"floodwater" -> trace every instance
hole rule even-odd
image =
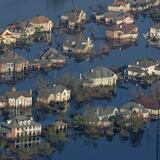
[[[83,137],[75,137],[70,139],[61,152],[58,152],[53,155],[53,160],[91,160],[103,159],[114,160],[155,160],[156,132],[156,123],[150,123],[146,129],[142,137],[138,139],[137,145],[133,145],[129,139],[126,143],[121,141],[117,135],[110,143],[107,139],[103,138],[99,140],[93,140],[87,139]],[[119,49],[112,50],[109,56],[97,56],[90,60],[86,60],[77,62],[72,58],[67,58],[67,64],[63,69],[59,70],[53,70],[43,75],[48,81],[54,83],[55,77],[61,77],[65,74],[73,74],[78,77],[80,73],[83,73],[99,65],[109,67],[126,65],[133,62],[139,58],[148,57],[160,60],[160,52],[158,49],[151,47],[146,48],[146,42],[143,37],[143,33],[147,32],[150,26],[154,24],[149,18],[144,18],[140,16],[136,22],[139,28],[139,36],[138,41],[136,46],[132,46],[128,48],[123,50]],[[88,16],[90,16],[91,10],[95,8],[100,4],[108,6],[106,5],[112,0],[101,1],[103,0],[33,0],[0,0],[0,29],[1,29],[11,22],[18,19],[22,19],[26,20],[30,18],[35,15],[42,15],[50,17],[53,21],[58,22],[58,17],[62,14],[67,10],[73,8],[74,6],[78,6],[82,8],[87,12]],[[91,102],[91,105],[95,106],[102,106],[113,105],[118,107],[132,99],[134,95],[132,94],[139,88],[131,84],[127,84],[128,90],[120,88],[117,89],[117,96],[109,102],[105,100],[95,100]],[[37,82],[39,76],[33,76],[17,83],[7,83],[1,84],[0,88],[0,92],[4,94],[4,91],[9,90],[15,84],[18,90],[23,90],[34,89]],[[17,52],[22,55],[29,60],[32,60],[34,58],[38,58],[42,50],[48,47],[46,43],[33,43],[30,52],[22,49],[16,49]],[[86,29],[85,34],[89,36],[89,30],[90,28],[94,29],[94,34],[100,36],[104,36],[105,32],[105,26],[99,26],[96,24],[92,23],[85,25]],[[95,54],[99,55],[99,50],[100,46],[105,42],[101,41],[96,41],[95,44]],[[44,124],[48,124],[52,122],[56,118],[52,115],[49,115],[47,119],[41,123]],[[54,36],[52,44],[54,47],[56,42],[60,42],[63,37],[55,38]],[[75,110],[75,106],[71,104],[70,109]]]

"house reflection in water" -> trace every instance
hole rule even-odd
[[[35,137],[30,137],[25,139],[24,137],[24,139],[22,138],[17,139],[14,141],[14,145],[16,148],[27,147],[39,145],[41,142],[41,137],[39,136],[33,136]]]

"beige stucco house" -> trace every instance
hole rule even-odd
[[[148,75],[154,75],[152,74],[158,75],[159,72],[158,69],[159,62],[153,59],[145,58],[143,59],[137,60],[135,63],[128,65],[128,76],[132,76],[134,77],[138,76],[140,77]]]
[[[109,5],[108,6],[108,11],[118,12],[121,11],[125,12],[129,12],[131,9],[130,3],[128,2],[118,0],[114,2]]]
[[[37,31],[44,32],[51,32],[52,28],[53,28],[53,24],[52,20],[51,20],[48,18],[44,16],[35,16],[31,18],[29,22],[30,22],[30,23]]]
[[[138,98],[134,101],[137,103],[142,105],[143,107],[144,105],[145,111],[146,109],[151,116],[154,115],[152,116],[157,116],[158,114],[159,112],[160,114],[160,109],[159,105],[157,101],[154,97],[150,96],[142,96]]]
[[[100,67],[97,67],[93,69],[91,69],[88,73],[81,75],[83,74],[80,74],[80,78],[82,81],[82,85],[85,86],[89,87],[104,86],[112,86],[116,85],[118,78],[118,77],[114,72],[109,69],[108,68],[99,66]]]
[[[21,107],[25,107],[32,106],[32,93],[31,89],[30,91],[16,91],[16,89],[14,86],[11,91],[6,93],[6,97],[8,102],[8,105],[11,107],[17,107],[15,108]]]
[[[44,90],[43,89],[38,91],[37,101],[42,103],[46,103],[48,104],[52,103],[56,102],[54,103],[63,102],[61,103],[69,101],[71,96],[71,91],[63,86],[61,85],[54,85]]]
[[[18,138],[24,136],[30,137],[35,136],[41,135],[41,131],[42,129],[41,124],[38,123],[33,120],[33,117],[30,117],[23,115],[19,116],[17,116],[13,118],[9,119],[5,122],[0,123],[0,132],[4,137],[13,139]]]
[[[86,21],[87,17],[86,19],[86,13],[84,12],[85,11],[79,8],[75,8],[71,10],[66,12],[65,14],[60,17],[60,20],[62,24],[66,24],[66,25],[69,29],[73,29],[78,25],[85,21]]]
[[[22,72],[27,70],[29,66],[29,61],[24,58],[23,57],[19,55],[15,52],[11,50],[3,50],[2,52],[1,50],[0,59],[0,72],[1,74],[5,73],[14,72]]]
[[[11,44],[15,44],[17,40],[16,37],[13,37],[11,32],[7,29],[3,30],[0,34],[0,42],[1,44],[5,44],[10,45]]]
[[[122,40],[127,39],[136,40],[138,37],[138,27],[137,27],[133,24],[119,24],[121,25],[116,25],[109,27],[107,27],[106,36],[109,39],[118,40]]]

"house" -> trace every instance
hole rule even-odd
[[[55,102],[55,103],[62,102],[62,103],[65,102],[69,101],[71,96],[71,91],[63,86],[61,85],[54,85],[45,89],[40,89],[38,92],[37,101],[43,103],[49,104]]]
[[[118,25],[123,24],[133,24],[134,22],[134,17],[131,15],[126,13],[120,12],[107,12],[109,13],[105,15],[105,24],[114,24]]]
[[[40,57],[41,68],[57,67],[64,66],[65,62],[66,64],[65,60],[65,56],[64,56],[57,51],[57,50],[53,48],[50,48],[44,51],[44,52]]]
[[[144,105],[145,110],[147,110],[150,115],[157,116],[159,111],[157,110],[160,110],[159,104],[158,103],[154,97],[152,96],[142,96],[138,98],[133,101],[135,102],[142,105],[143,107]]]
[[[135,77],[142,77],[146,75],[146,74],[143,69],[142,69],[138,66],[128,65],[127,74],[128,76]]]
[[[94,45],[91,39],[89,38],[91,37],[85,38],[84,35],[80,34],[81,35],[67,36],[63,44],[63,52],[66,53],[73,52],[71,53],[78,54],[86,54],[90,53],[94,46]]]
[[[47,17],[43,16],[35,16],[31,18],[29,22],[30,22],[31,25],[35,28],[37,32],[51,32],[52,29],[54,25],[52,21]]]
[[[128,118],[131,118],[131,116],[134,117],[141,117],[145,119],[145,118],[149,118],[149,112],[145,109],[143,105],[133,102],[129,102],[125,104],[120,107],[120,111],[121,113],[128,112]]]
[[[85,86],[89,87],[104,86],[112,86],[116,85],[118,78],[118,77],[114,72],[109,69],[108,68],[99,66],[100,67],[95,67],[97,68],[92,69],[87,73],[83,75],[80,75],[80,79],[82,80],[82,85]]]
[[[17,116],[7,120],[6,122],[1,122],[0,125],[0,132],[4,137],[14,139],[24,136],[28,136],[29,137],[41,135],[41,124],[38,123],[33,120],[33,117],[30,117],[23,115],[19,116]]]
[[[25,21],[16,21],[12,23],[7,26],[7,29],[10,31],[11,37],[18,39],[31,37],[32,36],[35,34],[35,29],[29,22]]]
[[[5,50],[1,50],[0,53],[0,72],[1,74],[5,73],[14,72],[22,72],[28,70],[29,63],[28,60],[25,59],[19,55],[15,52],[11,50],[7,50],[9,49]]]
[[[133,24],[134,22],[134,17],[132,15],[128,14],[123,14],[121,15],[120,15],[116,17],[115,18],[114,20],[115,24],[119,25],[122,24]]]
[[[125,12],[129,12],[131,9],[130,3],[125,1],[119,0],[117,0],[112,3],[108,5],[108,11],[118,12],[121,11]]]
[[[10,33],[9,29],[5,29],[1,31],[0,34],[0,44],[6,44],[7,45],[16,44],[17,39],[15,38],[17,37],[13,37],[11,31]]]
[[[144,33],[145,38],[149,39],[151,41],[155,41],[160,40],[160,23],[158,23],[156,24],[149,29],[149,33],[148,31],[145,35]]]
[[[8,104],[10,107],[17,107],[15,108],[22,107],[27,107],[32,106],[32,93],[31,89],[30,91],[16,91],[16,88],[14,87],[13,86],[12,90],[6,93],[6,96]]]
[[[160,76],[160,65],[159,63],[156,67],[155,65],[154,71],[154,75]]]
[[[98,117],[98,119],[102,121],[102,120],[111,118],[112,117],[116,116],[116,113],[119,112],[118,108],[114,107],[109,107],[103,108],[99,107],[96,109],[96,113]]]
[[[136,40],[138,37],[138,28],[133,24],[119,24],[121,25],[116,25],[109,27],[107,27],[106,36],[108,39],[119,40],[127,39]]]
[[[56,121],[56,123],[55,121],[53,125],[55,130],[58,131],[65,131],[68,127],[68,123],[61,121]]]
[[[132,77],[138,76],[143,77],[141,76],[149,75],[153,75],[155,72],[155,67],[159,65],[159,62],[154,60],[154,59],[149,58],[145,58],[143,59],[137,60],[134,64],[128,65],[128,76],[134,76]]]
[[[65,14],[60,17],[60,20],[61,24],[65,24],[67,27],[67,28],[71,29],[75,29],[77,27],[87,19],[86,17],[86,13],[84,12],[85,11],[79,8],[75,8],[71,10],[66,12]]]
[[[7,105],[7,100],[5,96],[0,96],[0,109],[5,108]]]
[[[156,7],[160,4],[159,0],[137,0],[135,1],[131,0],[127,0],[127,3],[128,1],[131,5],[131,10],[134,12],[140,12],[151,8]]]

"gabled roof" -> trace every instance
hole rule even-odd
[[[143,70],[138,66],[129,66],[128,69],[128,71],[137,72],[135,73],[140,73],[140,74],[145,72],[143,71],[145,70]]]
[[[150,58],[145,58],[143,59],[138,60],[135,62],[135,66],[136,65],[143,68],[147,68],[158,64],[158,61],[155,60]]]
[[[1,64],[10,63],[15,63],[13,64],[20,63],[26,61],[27,63],[27,60],[21,56],[16,53],[15,51],[9,50],[0,50],[0,62]]]
[[[103,118],[109,115],[114,114],[112,113],[116,110],[119,110],[115,107],[106,106],[108,107],[104,108],[98,107],[96,110],[97,115],[100,119],[100,117]]]
[[[11,91],[6,93],[6,97],[9,98],[15,98],[16,99],[21,96],[28,97],[32,97],[32,94],[28,91],[15,91],[17,90],[13,91],[14,90]]]
[[[55,59],[61,59],[65,60],[65,57],[56,50],[57,49],[51,48],[49,48],[45,51],[44,52],[40,57],[40,59],[44,59],[44,58],[50,61],[50,60]]]
[[[160,71],[160,64],[156,66],[154,70]]]
[[[69,11],[65,12],[64,16],[67,16],[68,17],[68,21],[73,22],[77,21],[79,16],[81,12],[82,10],[83,12],[83,10],[79,8],[75,8]]]
[[[79,34],[81,35],[70,35],[66,36],[64,43],[64,46],[66,46],[70,48],[83,49],[86,47],[87,39],[88,38],[85,38],[83,34]]]
[[[41,97],[46,97],[46,98],[50,96],[52,94],[62,93],[63,91],[67,89],[68,91],[68,89],[61,85],[54,85],[52,86],[51,86],[45,89],[42,89],[38,91],[38,96]]]
[[[24,127],[33,126],[40,126],[40,124],[32,120],[34,119],[31,117],[29,117],[25,115],[19,115],[21,116],[17,116],[12,118],[7,121],[9,122],[4,122],[0,123],[0,126],[6,130],[7,131],[8,129],[8,131],[13,128],[20,128],[26,126]],[[27,121],[30,120],[30,123],[26,123],[24,126],[23,122],[21,126],[19,123],[21,121]]]
[[[160,23],[156,23],[158,24],[153,25],[151,28],[160,29]]]
[[[143,106],[137,103],[133,102],[129,102],[127,103],[123,105],[122,105],[120,109],[128,110],[132,110],[133,108],[137,108],[141,109],[145,108]]]

